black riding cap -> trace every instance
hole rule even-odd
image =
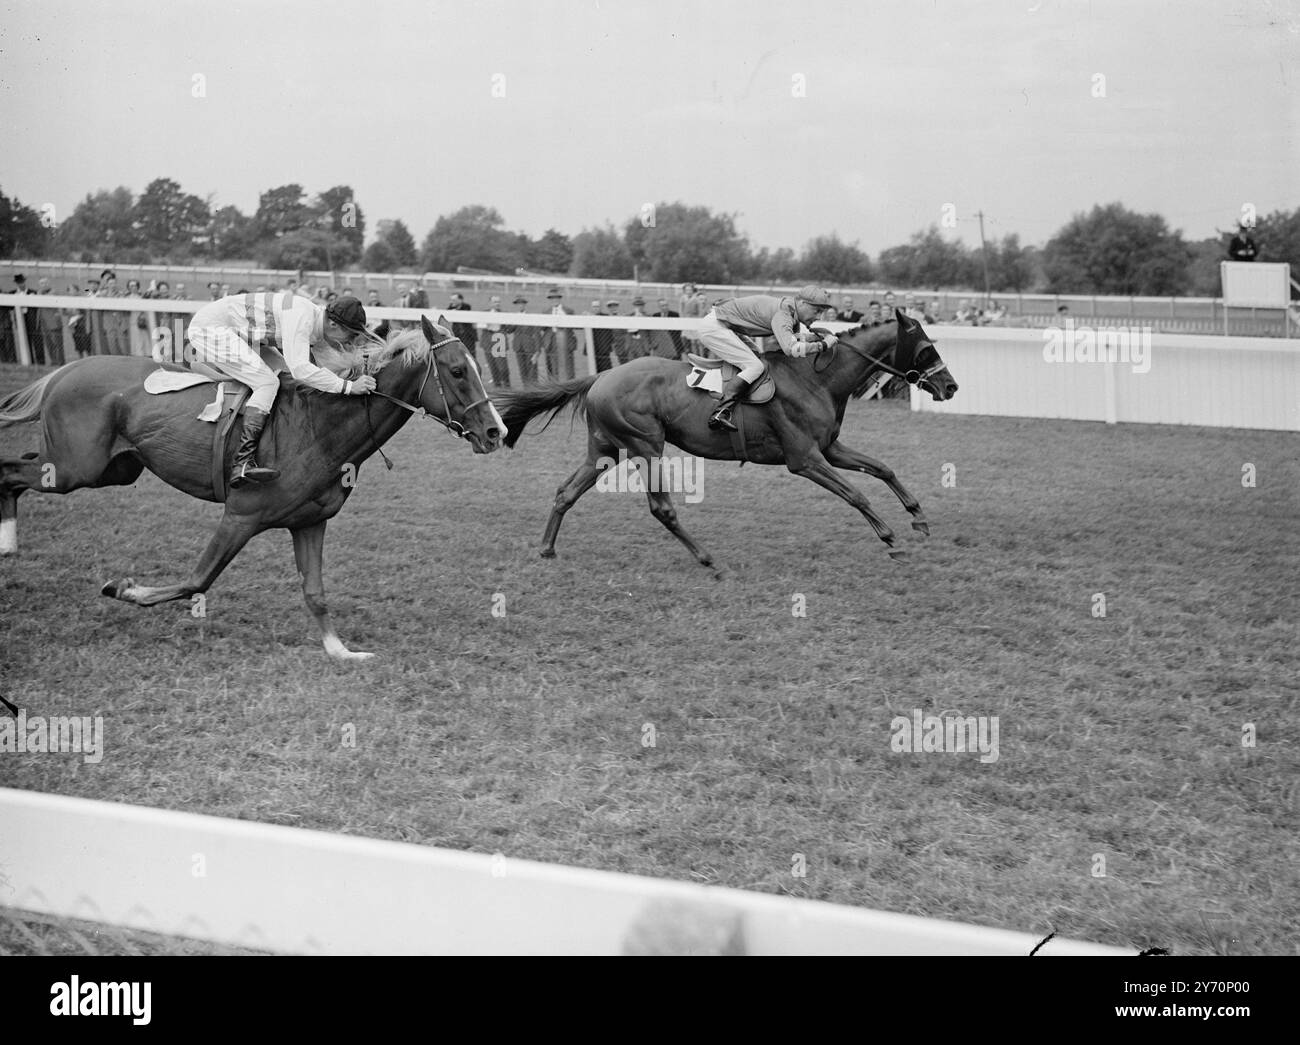
[[[326,317],[344,328],[354,332],[363,332],[366,328],[367,319],[365,309],[356,298],[347,297],[339,299],[327,306]]]

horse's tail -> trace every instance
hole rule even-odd
[[[525,426],[532,418],[549,411],[551,416],[539,431],[544,431],[565,406],[572,404],[579,416],[585,413],[587,394],[599,375],[595,375],[565,382],[548,384],[536,388],[513,392],[506,392],[494,398],[494,402],[502,412],[502,417],[509,431],[504,441],[506,446],[513,448],[523,432]]]
[[[0,400],[0,427],[31,421],[40,417],[44,400],[50,382],[62,371],[55,371],[22,389]]]

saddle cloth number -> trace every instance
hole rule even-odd
[[[723,387],[723,367],[706,369],[693,366],[688,376],[688,383],[690,387],[721,395]]]

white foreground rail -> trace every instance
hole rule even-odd
[[[609,954],[720,949],[755,954],[861,954],[1028,955],[1040,941],[1028,934],[734,890],[61,796],[0,788],[0,907],[281,952],[328,954]],[[1041,948],[1039,955],[1122,955],[1136,951],[1056,938]]]

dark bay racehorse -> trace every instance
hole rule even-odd
[[[102,593],[143,607],[204,592],[252,536],[271,528],[289,528],[307,605],[319,625],[326,653],[341,661],[371,656],[347,650],[330,623],[322,580],[322,551],[326,525],[350,495],[359,465],[394,435],[419,408],[468,440],[477,454],[498,450],[507,429],[486,394],[472,357],[441,320],[437,327],[422,317],[421,330],[402,331],[366,350],[344,353],[344,361],[375,376],[377,390],[369,396],[332,395],[284,382],[261,444],[282,473],[277,481],[229,490],[221,523],[186,582],[147,588],[128,578],[104,584]],[[0,556],[17,551],[17,498],[22,492],[67,493],[75,489],[131,484],[146,467],[170,485],[199,499],[221,501],[212,488],[213,424],[195,418],[215,394],[212,383],[155,396],[143,390],[144,378],[159,365],[149,358],[96,356],[78,359],[0,402],[0,427],[40,419],[41,450],[18,459],[0,459]],[[226,451],[225,475],[234,449],[233,441]]]
[[[925,536],[930,530],[919,504],[885,464],[841,444],[838,437],[848,399],[862,396],[880,371],[903,377],[940,401],[952,398],[958,387],[920,323],[896,311],[895,322],[854,328],[842,334],[834,350],[803,360],[776,354],[765,355],[776,383],[775,398],[763,405],[744,405],[748,460],[764,464],[781,464],[837,495],[861,512],[895,559],[906,560],[891,531],[860,491],[837,475],[835,468],[858,470],[885,481],[913,518],[912,527]],[[588,430],[588,458],[559,489],[545,531],[542,556],[553,557],[556,537],[565,514],[623,449],[650,471],[643,476],[651,512],[703,565],[713,567],[713,561],[682,528],[668,492],[660,489],[657,473],[666,441],[695,456],[718,460],[737,460],[730,433],[707,427],[714,399],[686,385],[689,363],[652,357],[637,359],[592,377],[497,396],[509,430],[504,444],[513,448],[529,419],[549,411],[552,419],[568,403],[585,413]]]

